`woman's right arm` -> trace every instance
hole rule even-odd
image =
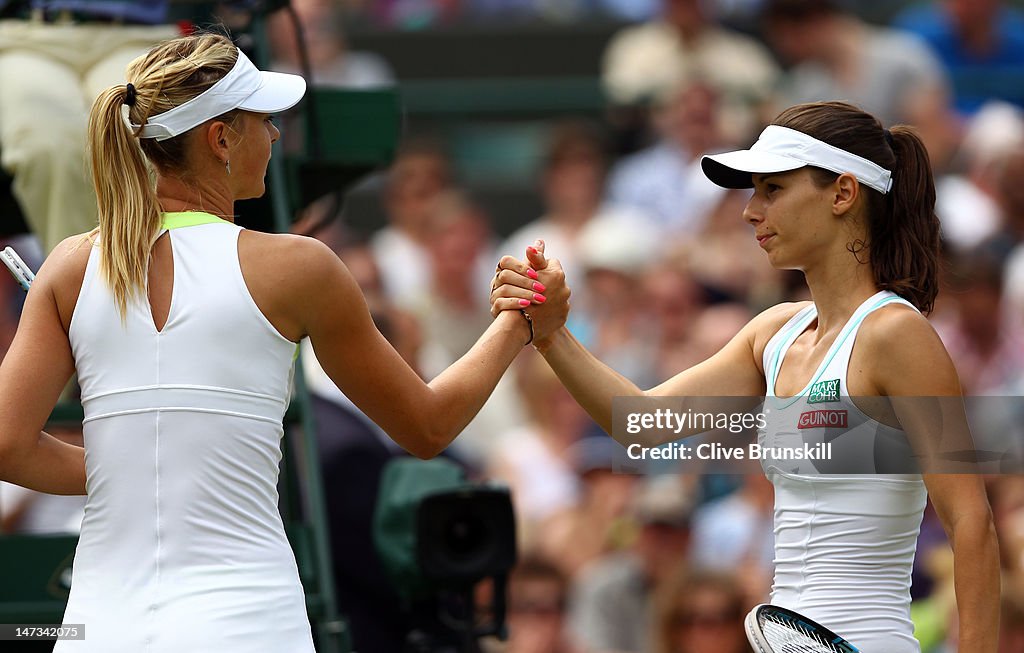
[[[573,397],[606,432],[615,437],[612,416],[612,398],[617,397],[693,397],[708,398],[710,404],[716,404],[715,397],[763,397],[765,390],[764,376],[759,360],[765,342],[797,308],[792,305],[783,305],[766,311],[747,324],[724,348],[702,363],[681,372],[665,382],[649,390],[643,390],[596,358],[563,326],[547,338],[539,339],[535,345]],[[508,312],[530,283],[526,268],[532,267],[540,273],[547,268],[548,262],[541,253],[536,255],[528,253],[528,263],[507,256],[501,261],[503,285],[492,295],[492,313]],[[560,308],[550,300],[544,304],[533,306],[528,311],[537,319]],[[630,436],[627,442],[623,437],[616,437],[624,446],[635,443],[637,438]],[[680,432],[680,437],[694,433]]]
[[[60,283],[65,257],[61,255],[68,241],[64,241],[47,260],[33,283],[25,304],[16,335],[0,366],[0,479],[38,491],[54,494],[73,495],[86,493],[86,480],[83,448],[62,441],[41,431],[60,395],[74,371],[74,362],[68,338],[61,321],[54,292],[54,283]]]
[[[429,383],[425,383],[382,336],[374,325],[362,294],[351,274],[335,253],[317,240],[294,238],[290,243],[296,250],[290,259],[301,263],[290,293],[291,313],[298,317],[301,332],[309,336],[318,360],[326,373],[349,398],[400,445],[415,456],[426,458],[437,455],[462,431],[484,404],[504,372],[528,340],[530,332],[527,322],[519,312],[510,312],[495,319],[471,350]]]

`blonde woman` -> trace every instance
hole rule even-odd
[[[414,455],[429,458],[447,446],[482,405],[505,369],[532,335],[549,332],[557,322],[542,318],[531,323],[516,311],[495,321],[469,353],[428,384],[422,381],[376,330],[354,279],[332,251],[314,239],[246,231],[233,224],[233,202],[261,195],[272,143],[280,136],[269,115],[298,103],[306,87],[301,77],[261,72],[225,37],[203,34],[163,43],[127,67],[128,84],[111,87],[97,99],[90,116],[91,161],[99,208],[99,228],[89,236],[67,239],[45,262],[28,297],[18,333],[0,369],[0,478],[34,489],[57,494],[88,494],[65,623],[85,623],[85,641],[59,641],[55,652],[160,653],[187,651],[294,653],[314,651],[299,578],[277,509],[276,485],[282,428],[296,343],[308,336],[327,375],[368,415]],[[39,432],[73,370],[78,372],[85,412],[84,451]]]

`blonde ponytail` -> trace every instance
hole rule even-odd
[[[100,241],[102,256],[101,272],[112,292],[122,320],[126,317],[128,304],[140,294],[146,286],[149,256],[153,241],[160,228],[160,207],[143,153],[122,112],[127,90],[123,85],[106,89],[96,100],[90,114],[88,128],[90,162],[98,206]]]
[[[160,230],[161,209],[157,198],[150,163],[162,174],[185,176],[186,144],[187,133],[167,140],[139,139],[125,120],[124,107],[129,98],[126,84],[107,88],[94,102],[88,121],[88,144],[90,163],[98,205],[102,276],[112,291],[118,311],[124,321],[129,304],[144,293],[147,284],[148,264],[152,246]],[[229,39],[220,34],[202,34],[171,40],[158,45],[128,65],[127,77],[135,87],[128,113],[131,124],[144,125],[150,116],[165,112],[196,97],[229,72],[237,60],[237,49]],[[236,112],[219,119],[233,120]]]

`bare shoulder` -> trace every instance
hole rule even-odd
[[[246,249],[248,253],[257,253],[269,258],[267,260],[292,259],[292,265],[303,265],[320,260],[328,255],[337,257],[327,245],[316,239],[308,236],[284,233],[269,233],[245,229],[240,233],[240,246]]]
[[[322,242],[310,237],[290,234],[277,234],[243,230],[239,237],[239,259],[245,281],[254,300],[274,326],[289,340],[297,341],[306,335],[311,313],[316,312],[323,302],[338,304],[354,301],[359,293],[358,287],[348,270],[334,251]]]
[[[96,244],[96,232],[90,232],[70,236],[59,243],[46,258],[40,272],[46,274],[55,279],[61,275],[83,275],[92,249]]]
[[[749,335],[756,360],[760,362],[765,348],[773,336],[791,319],[799,312],[811,305],[811,301],[803,301],[799,302],[786,302],[771,307],[763,311],[752,319],[745,329],[749,331]]]
[[[893,304],[874,311],[864,319],[857,336],[857,355],[863,360],[871,382],[882,395],[914,394],[937,395],[959,392],[959,383],[953,363],[941,339],[928,319],[917,311],[903,304]]]
[[[323,243],[315,238],[300,235],[243,230],[240,235],[239,252],[244,267],[249,262],[251,268],[267,275],[276,282],[286,282],[293,291],[325,276],[338,274],[344,267],[336,253]]]
[[[69,328],[74,309],[81,291],[91,251],[95,245],[95,231],[70,236],[59,243],[46,258],[33,285],[50,292],[55,302],[65,331]]]
[[[858,344],[871,352],[883,355],[893,355],[902,356],[910,351],[914,356],[936,348],[946,351],[935,329],[926,317],[911,307],[896,302],[869,313],[863,321],[858,333]]]
[[[775,305],[763,311],[752,319],[748,325],[759,333],[766,332],[769,338],[798,313],[812,304],[809,300],[798,302],[787,302]]]

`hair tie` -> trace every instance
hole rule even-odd
[[[124,104],[130,107],[134,106],[136,102],[136,89],[133,84],[130,82],[126,84],[126,95],[124,100]]]
[[[883,131],[884,137],[891,149],[895,150],[895,142],[893,137],[889,129],[884,129]]]

